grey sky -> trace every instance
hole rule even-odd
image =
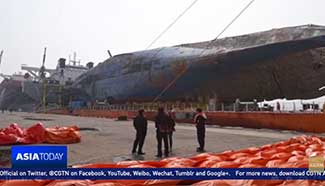
[[[63,57],[68,58],[68,55],[76,51],[83,64],[89,61],[97,63],[103,61],[108,57],[106,50],[110,49],[113,54],[129,52],[145,49],[150,42],[190,4],[193,0],[0,0],[0,48],[5,50],[2,63],[0,67],[0,72],[8,74],[19,71],[21,63],[31,66],[41,66],[43,48],[47,45],[48,51],[46,64],[47,68],[55,68],[58,58]],[[222,37],[243,34],[280,27],[308,24],[316,24],[325,25],[324,0],[257,0]],[[197,4],[166,34],[160,39],[156,43],[152,48],[191,42],[195,42],[213,39],[222,29],[250,0],[199,0]]]

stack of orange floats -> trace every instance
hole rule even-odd
[[[67,144],[80,142],[81,137],[80,135],[79,128],[75,126],[65,127],[55,127],[45,128],[42,123],[38,123],[30,127],[25,129],[21,127],[18,124],[14,123],[8,126],[8,127],[0,129],[0,145],[26,144],[48,143],[53,144]]]
[[[308,168],[308,157],[321,156],[325,157],[325,138],[313,136],[298,136],[290,139],[286,141],[282,141],[274,144],[269,144],[258,148],[254,147],[235,151],[227,151],[220,153],[203,153],[189,158],[173,157],[164,159],[160,161],[126,161],[108,164],[99,164],[77,165],[73,168],[191,168],[195,167],[214,168],[258,168],[262,167],[277,168]],[[92,180],[44,181],[37,180],[33,181],[22,181],[12,180],[10,181],[4,181],[0,186],[14,186],[18,185],[39,186],[117,186],[164,185],[182,185],[205,186],[257,186],[261,185],[266,186],[295,186],[299,185],[308,186],[325,186],[325,181],[307,180],[214,180],[200,181],[178,180]]]

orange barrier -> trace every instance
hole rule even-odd
[[[126,116],[129,118],[134,118],[137,114],[137,112],[135,111],[116,111],[98,110],[92,110],[82,109],[80,110],[76,110],[72,113],[74,113],[74,115],[86,117],[95,117],[106,118],[110,118],[112,119],[117,118],[120,116]],[[147,112],[145,113],[146,117],[150,120],[153,120],[156,114],[156,112]]]
[[[291,130],[307,132],[321,133],[325,132],[325,114],[321,113],[297,113],[263,112],[205,112],[208,117],[208,124],[212,125],[229,126],[238,126],[252,128],[265,128],[274,129]],[[126,116],[129,118],[134,118],[137,113],[136,111],[120,111],[98,110],[94,110],[82,109],[80,110],[76,110],[72,113],[75,115],[89,117],[117,118],[120,116]],[[193,123],[192,117],[183,118],[176,118],[177,122],[189,123]],[[148,111],[145,114],[148,119],[153,120],[157,112]],[[63,110],[61,111],[54,111],[53,114],[60,113],[66,114],[67,112]]]
[[[50,143],[57,144],[67,144],[80,142],[81,138],[78,126],[62,127],[55,127],[45,128],[42,123],[38,123],[26,129],[24,129],[17,124],[14,123],[5,128],[0,128],[0,145],[24,144]]]
[[[46,113],[54,114],[58,114],[67,115],[72,114],[68,111],[70,110],[64,109],[54,109],[46,111]]]
[[[211,124],[216,124],[226,126],[238,126],[254,128],[266,128],[275,129],[292,130],[308,132],[322,133],[325,132],[325,114],[321,113],[287,113],[265,112],[208,112],[207,115]]]
[[[45,138],[44,142],[46,143],[55,144],[67,144],[76,143],[80,142],[81,138],[80,132],[78,127],[76,126],[72,126],[68,127],[54,127],[46,128]]]
[[[254,147],[233,151],[227,151],[220,153],[203,153],[189,158],[173,157],[168,158],[157,161],[123,161],[118,163],[77,165],[72,168],[137,168],[183,168],[201,167],[210,168],[259,168],[263,167],[288,168],[308,168],[308,158],[317,156],[325,158],[325,138],[313,136],[298,136],[285,141],[272,144],[268,144],[260,147]],[[50,181],[24,180],[13,180],[1,182],[0,186],[14,186],[18,185],[35,186],[133,186],[148,185],[182,185],[205,186],[260,186],[258,185],[269,186],[300,185],[307,186],[318,186],[325,185],[325,181],[311,180],[209,180],[205,181],[199,180],[65,180],[54,180],[48,183]]]

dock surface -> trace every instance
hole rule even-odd
[[[6,127],[11,123],[17,123],[21,126],[28,127],[35,123],[42,122],[46,127],[55,126],[63,126],[76,125],[81,128],[81,142],[74,144],[68,144],[68,164],[71,165],[93,163],[106,163],[124,160],[133,159],[155,160],[156,146],[155,128],[153,122],[149,122],[148,131],[145,141],[144,148],[145,156],[131,156],[131,150],[135,136],[135,131],[133,127],[132,120],[126,121],[117,121],[110,119],[59,115],[27,113],[6,113],[4,114],[0,113],[0,128]],[[314,135],[311,133],[304,133],[292,131],[285,131],[265,129],[250,129],[238,127],[230,127],[208,126],[206,132],[206,148],[207,152],[220,152],[228,150],[236,150],[249,147],[254,147],[276,142],[300,135]],[[176,123],[176,131],[173,136],[174,142],[171,156],[187,157],[197,154],[196,149],[197,146],[196,129],[193,124],[188,124]],[[10,150],[10,146],[0,146],[0,151]],[[323,136],[325,134],[316,134]]]

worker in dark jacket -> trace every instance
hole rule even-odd
[[[157,143],[157,153],[156,157],[162,157],[162,141],[164,141],[164,154],[167,158],[169,155],[169,151],[168,134],[171,130],[171,124],[169,116],[165,113],[163,108],[160,108],[159,107],[157,116],[155,118],[156,133]]]
[[[147,120],[144,116],[144,110],[142,109],[138,111],[138,115],[134,118],[133,124],[135,129],[136,129],[136,138],[133,145],[132,153],[136,153],[137,148],[138,146],[138,152],[137,150],[138,155],[142,155],[146,154],[142,151],[142,149],[146,135],[147,131]]]
[[[205,125],[207,118],[205,114],[206,113],[203,113],[202,109],[198,108],[196,111],[196,114],[194,118],[194,122],[196,123],[197,133],[197,138],[199,145],[198,149],[197,147],[197,152],[205,152],[204,148],[205,144]]]
[[[173,140],[173,136],[172,138],[173,134],[174,130],[175,132],[175,123],[173,110],[171,110],[168,115],[170,120],[171,128],[170,132],[168,133],[169,147],[169,151],[172,152]]]

